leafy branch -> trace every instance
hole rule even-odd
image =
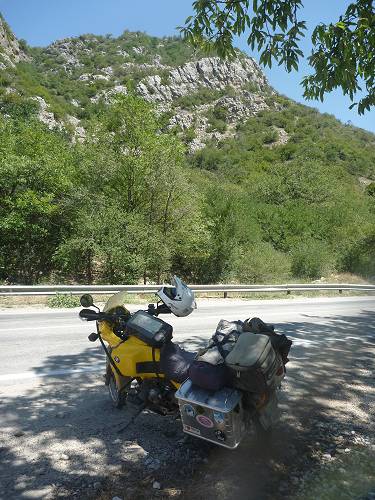
[[[301,0],[224,0],[197,0],[193,2],[194,15],[187,18],[184,25],[180,29],[185,38],[194,46],[209,52],[213,51],[223,58],[235,56],[234,38],[246,33],[248,46],[260,52],[260,64],[271,67],[274,62],[284,66],[287,71],[298,70],[298,63],[304,55],[300,47],[300,42],[306,33],[306,22],[299,17],[303,5]],[[315,27],[311,39],[313,48],[308,61],[314,72],[303,78],[304,98],[323,100],[325,94],[339,87],[353,101],[358,91],[365,94],[360,100],[353,103],[351,107],[356,106],[360,114],[375,104],[375,14],[372,0],[359,0],[349,5],[337,22],[326,25],[322,23]]]

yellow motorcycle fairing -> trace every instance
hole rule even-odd
[[[155,362],[160,362],[160,348],[154,348],[154,357],[153,354],[153,348],[151,347],[134,336],[131,336],[125,341],[120,340],[117,336],[113,334],[111,325],[106,322],[100,322],[99,329],[103,339],[108,342],[111,348],[111,354],[113,359],[123,376],[135,378],[139,377],[144,378],[156,377],[155,368]],[[145,371],[148,367],[150,371]]]
[[[99,330],[103,340],[108,343],[110,347],[111,357],[121,373],[123,377],[146,379],[154,378],[158,377],[163,379],[164,375],[155,372],[155,362],[160,362],[160,348],[153,348],[134,336],[131,336],[125,341],[120,340],[113,332],[111,323],[106,321],[102,321],[98,323]],[[129,311],[123,306],[125,299],[126,292],[119,292],[110,298],[103,309],[104,312],[108,312],[116,308],[121,307],[125,312]],[[114,369],[110,367],[117,382],[118,387],[122,386],[123,380]],[[176,382],[172,381],[177,389],[180,385]]]

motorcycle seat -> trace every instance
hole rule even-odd
[[[178,345],[170,341],[163,346],[160,353],[160,369],[167,379],[180,383],[184,382],[188,377],[188,371],[190,366],[195,358],[196,353],[187,351],[183,349]]]

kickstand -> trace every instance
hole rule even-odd
[[[137,411],[132,417],[129,422],[119,429],[118,428],[117,433],[120,433],[127,429],[129,426],[133,424],[135,420],[138,416],[144,409],[146,407],[146,403],[142,405],[141,406]]]

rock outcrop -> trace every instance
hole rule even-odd
[[[115,96],[120,94],[123,95],[127,95],[128,92],[126,87],[122,85],[117,85],[112,88],[107,90],[103,90],[94,96],[90,98],[90,102],[97,103],[102,99],[108,104],[110,104]]]
[[[17,39],[12,32],[7,24],[0,15],[0,69],[4,69],[8,66],[14,67],[16,63],[24,60],[28,60],[27,56],[21,48],[19,43]]]
[[[252,58],[243,58],[230,61],[222,60],[217,57],[211,57],[201,59],[187,63],[170,71],[168,78],[168,83],[164,84],[160,75],[155,75],[146,77],[138,84],[137,89],[138,93],[145,99],[151,102],[158,103],[170,102],[179,97],[188,95],[195,92],[201,87],[206,87],[215,90],[222,90],[229,86],[236,88],[240,88],[251,83],[259,90],[263,89],[268,85],[265,77],[255,62]]]
[[[43,98],[39,96],[35,96],[30,98],[37,102],[39,106],[38,119],[43,123],[51,130],[56,129],[62,129],[62,124],[56,120],[53,112],[49,111],[49,106]]]
[[[206,141],[213,139],[217,141],[234,136],[236,124],[241,120],[254,116],[260,111],[268,108],[264,96],[264,92],[271,92],[266,79],[259,67],[253,59],[242,56],[233,60],[223,60],[217,57],[209,57],[189,62],[181,66],[170,70],[168,76],[156,74],[145,77],[138,84],[136,90],[144,99],[156,105],[160,112],[168,111],[173,113],[169,121],[169,128],[178,127],[183,131],[194,127],[196,137],[189,143],[189,150],[193,152],[205,146]],[[195,106],[188,110],[178,106],[174,107],[174,101],[182,97],[192,95],[198,92],[203,88],[208,89],[214,92],[221,91],[231,88],[231,96],[224,96],[209,103]],[[205,115],[214,108],[221,108],[226,114],[227,128],[224,133],[211,129],[209,121]]]

